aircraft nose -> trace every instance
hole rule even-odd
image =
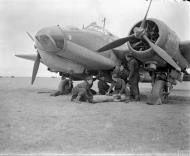
[[[35,37],[36,39],[36,44],[39,49],[49,52],[57,52],[63,50],[65,42],[64,36],[63,32],[60,32],[59,28],[55,27],[49,27],[51,28],[46,28],[41,30],[37,33]]]

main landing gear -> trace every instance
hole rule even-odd
[[[148,100],[147,104],[152,105],[161,105],[166,99],[169,94],[167,91],[167,89],[166,82],[162,80],[156,80],[153,85],[151,94]]]
[[[164,103],[166,103],[168,97],[173,87],[173,85],[176,85],[176,80],[173,78],[172,78],[170,74],[166,73],[157,73],[153,76],[152,89],[151,94],[149,98],[148,99],[147,104],[152,105],[160,105]]]

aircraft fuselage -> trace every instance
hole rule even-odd
[[[58,26],[53,26],[44,28],[37,32],[35,36],[35,46],[40,54],[43,63],[49,67],[56,71],[68,72],[81,73],[86,69],[91,70],[108,70],[113,68],[116,64],[115,60],[110,59],[98,53],[96,50],[100,47],[117,38],[110,33],[106,31],[96,31],[92,29],[86,29],[70,28]],[[109,51],[112,52],[112,50]]]

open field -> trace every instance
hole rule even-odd
[[[59,78],[38,78],[33,86],[30,85],[30,78],[0,78],[0,153],[177,153],[181,151],[190,151],[190,82],[184,82],[175,87],[174,90],[170,96],[167,104],[152,106],[146,104],[146,100],[150,90],[150,84],[140,84],[141,98],[142,102],[132,102],[127,104],[123,102],[110,102],[94,104],[83,103],[77,104],[70,101],[70,95],[55,97],[50,97],[49,93],[55,91],[59,82]]]

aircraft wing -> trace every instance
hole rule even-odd
[[[114,53],[118,58],[122,60],[126,58],[124,58],[122,57],[126,57],[124,56],[130,53],[130,51],[127,45],[125,44],[121,46],[116,48],[112,49]]]
[[[181,42],[179,46],[181,51],[181,53],[188,62],[190,66],[190,41],[183,41],[185,42]]]
[[[28,55],[24,54],[18,54],[20,55],[16,55],[14,56],[18,57],[29,60],[34,61],[35,61],[37,56],[35,55],[37,54],[26,54]]]

